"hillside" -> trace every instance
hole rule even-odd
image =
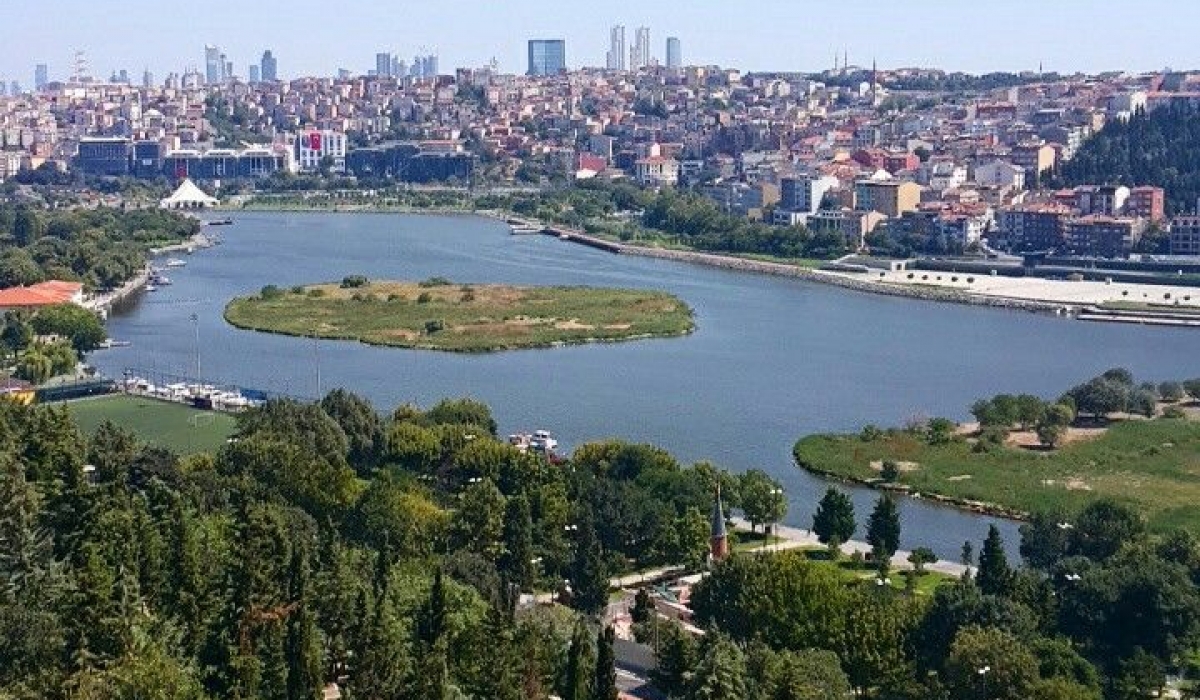
[[[1088,184],[1154,185],[1166,189],[1168,215],[1194,211],[1200,191],[1200,112],[1191,107],[1175,106],[1161,108],[1149,113],[1138,113],[1127,122],[1113,120],[1085,143],[1073,160],[1063,165],[1060,176],[1062,184],[1069,186]]]

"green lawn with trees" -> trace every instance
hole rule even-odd
[[[225,309],[225,319],[236,327],[292,335],[354,340],[377,345],[460,352],[486,352],[581,343],[685,335],[693,330],[692,310],[679,299],[665,292],[584,287],[535,287],[477,284],[459,284],[436,278],[422,282],[372,281],[353,275],[338,284],[315,285],[284,290],[269,286],[256,296],[233,299]]]
[[[1070,389],[1059,402],[1045,402],[1037,397],[1002,395],[977,402],[971,409],[981,424],[976,434],[955,433],[952,422],[936,420],[904,429],[882,430],[869,426],[857,435],[814,435],[799,440],[793,450],[798,466],[822,474],[921,494],[946,496],[961,502],[992,504],[1018,513],[1075,512],[1099,498],[1112,497],[1135,506],[1144,513],[1152,530],[1163,531],[1180,526],[1200,534],[1200,482],[1195,474],[1200,461],[1200,422],[1186,416],[1182,405],[1190,398],[1184,387],[1200,392],[1200,381],[1137,386],[1127,372],[1115,370]],[[1012,444],[1007,434],[1022,429],[1038,437],[1034,443]],[[1165,410],[1155,412],[1159,401],[1167,402]],[[1126,415],[1128,410],[1157,416]],[[1075,438],[1064,440],[1072,430],[1079,431]]]

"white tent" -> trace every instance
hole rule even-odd
[[[219,204],[219,200],[208,195],[189,179],[184,179],[175,192],[169,197],[160,201],[160,207],[168,209],[195,209],[215,206]]]

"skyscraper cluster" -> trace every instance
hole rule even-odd
[[[439,73],[437,54],[419,55],[414,56],[411,66],[390,52],[380,52],[376,54],[375,67],[373,74],[380,77],[394,77],[398,78],[409,77],[417,79],[436,77]]]
[[[606,66],[608,70],[621,71],[635,71],[658,64],[651,48],[651,31],[649,27],[639,27],[635,30],[633,44],[627,48],[626,37],[626,29],[624,25],[615,25],[610,28],[609,48],[606,54]],[[677,70],[683,67],[681,41],[676,37],[668,37],[666,43],[666,63],[668,68]]]

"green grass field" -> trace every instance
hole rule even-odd
[[[899,482],[914,491],[1000,505],[1026,513],[1051,510],[1074,511],[1098,497],[1109,496],[1130,503],[1145,515],[1151,528],[1160,531],[1179,526],[1200,534],[1200,422],[1184,419],[1161,419],[1118,422],[1102,435],[1048,452],[1011,447],[975,454],[971,444],[961,439],[942,446],[931,446],[919,437],[899,431],[868,442],[855,435],[815,435],[800,440],[793,449],[797,464],[812,471],[863,481],[875,480],[879,476],[871,464],[886,459],[914,464],[910,471],[901,470]]]
[[[224,316],[232,326],[291,335],[353,340],[379,345],[460,352],[484,352],[590,342],[684,335],[693,329],[691,308],[671,294],[655,291],[578,287],[527,287],[448,283],[376,282],[347,290],[335,284],[316,285],[275,294],[236,298],[227,305]]]
[[[89,434],[106,420],[132,432],[145,442],[183,455],[217,450],[236,429],[235,417],[226,414],[204,411],[182,405],[145,398],[123,395],[112,395],[103,397],[73,401],[66,404],[76,423],[85,434]]]

